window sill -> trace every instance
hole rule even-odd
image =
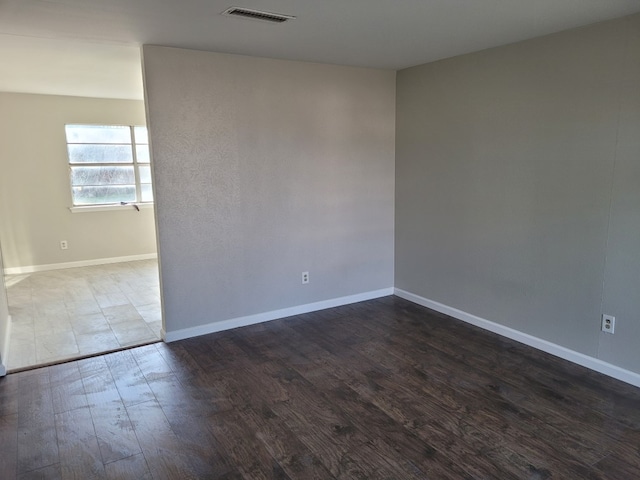
[[[99,205],[81,206],[69,207],[70,213],[85,213],[101,211],[120,210],[133,210],[136,206],[140,209],[144,209],[153,208],[153,202],[149,203],[130,203],[123,205],[116,204],[110,205]]]

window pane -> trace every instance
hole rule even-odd
[[[150,159],[149,146],[147,145],[136,145],[136,153],[137,161],[140,163],[150,163]]]
[[[151,183],[151,175],[150,166],[139,166],[139,170],[140,180],[141,183]]]
[[[133,166],[94,166],[86,167],[71,167],[71,182],[73,186],[88,185],[126,185],[135,184],[135,179]]]
[[[143,126],[137,126],[135,127],[134,128],[134,133],[135,143],[138,144],[148,144],[148,134],[147,127]]]
[[[69,159],[70,163],[133,163],[132,153],[131,145],[68,145]]]
[[[109,126],[87,125],[66,125],[65,128],[66,129],[67,143],[106,143],[110,144],[117,143],[131,143],[130,127],[126,126]]]
[[[153,195],[152,188],[151,184],[141,184],[141,201],[144,202],[152,202],[153,200]]]
[[[87,205],[104,204],[126,202],[136,202],[136,190],[134,185],[117,186],[80,186],[72,188],[73,198],[74,205]]]

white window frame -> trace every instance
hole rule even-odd
[[[137,154],[135,132],[136,127],[147,127],[144,125],[115,125],[93,124],[84,124],[74,123],[65,125],[65,134],[66,132],[66,127],[72,125],[102,126],[109,127],[127,127],[129,130],[130,143],[110,144],[111,145],[129,145],[132,151],[132,163],[117,162],[83,163],[72,163],[69,154],[68,145],[104,145],[99,143],[70,142],[66,140],[67,150],[67,160],[69,176],[69,182],[72,206],[68,209],[73,213],[78,213],[115,210],[134,209],[138,211],[142,208],[153,208],[154,201],[142,201],[140,174],[139,169],[140,165],[151,167],[151,158],[149,163],[138,163]],[[129,166],[130,164],[134,169],[134,173],[136,196],[136,201],[134,202],[85,205],[77,205],[73,204],[73,187],[71,169],[75,166]],[[148,145],[148,143],[139,145]]]

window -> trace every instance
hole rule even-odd
[[[153,201],[151,182],[150,159],[147,128],[142,126],[65,125],[73,206],[111,205],[125,203],[144,203]]]

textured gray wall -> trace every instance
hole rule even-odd
[[[396,201],[396,287],[640,373],[640,209],[640,16],[635,16],[400,71],[397,78]],[[603,297],[606,312],[618,316],[615,336],[599,332]]]
[[[153,156],[158,232],[166,332],[249,315],[393,286],[395,72],[283,61],[150,46],[143,47],[146,98]],[[302,271],[310,271],[311,283],[301,285]]]

